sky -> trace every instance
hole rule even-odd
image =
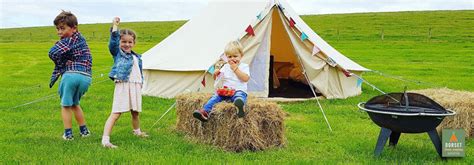
[[[99,0],[0,0],[0,28],[28,27],[37,26],[52,26],[53,18],[63,10],[70,11],[76,15],[80,24],[97,23],[106,23],[111,22],[112,18],[116,16],[120,16],[122,22],[153,21],[186,20],[191,18],[195,15],[208,4],[209,0]],[[438,10],[474,10],[474,0],[286,0],[299,15],[316,14],[349,13],[372,12],[403,11]]]

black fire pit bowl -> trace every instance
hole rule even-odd
[[[401,133],[422,133],[427,132],[439,155],[441,158],[441,141],[437,132],[436,128],[446,116],[455,115],[455,111],[447,110],[431,99],[423,95],[415,93],[390,93],[388,94],[380,95],[373,98],[367,102],[358,104],[359,109],[367,112],[374,123],[381,127],[381,129],[376,146],[375,151],[376,156],[380,155],[389,137],[390,139],[389,145],[396,146]]]

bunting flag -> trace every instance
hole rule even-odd
[[[307,39],[308,39],[308,37],[303,31],[301,35],[301,40],[303,41]]]
[[[320,49],[316,46],[314,46],[313,49],[312,54],[313,56],[320,52]]]
[[[250,24],[245,31],[247,32],[247,34],[254,36],[255,36],[254,30]]]
[[[362,84],[363,80],[360,78],[358,78],[357,81],[357,87],[360,87]]]
[[[201,83],[205,88],[206,86],[206,80],[205,79],[206,75],[204,75],[202,80]]]
[[[262,13],[261,12],[256,16],[258,20],[262,20]]]
[[[215,70],[215,66],[213,65],[210,67],[209,68],[207,71],[208,73],[213,74],[214,74]]]
[[[294,20],[290,17],[289,24],[290,22],[290,27],[295,27],[295,23],[296,24]]]
[[[335,66],[338,64],[331,58],[329,57],[328,56],[327,61],[329,65],[334,67]]]
[[[351,77],[351,75],[352,73],[344,69],[341,69],[341,70],[346,77]]]

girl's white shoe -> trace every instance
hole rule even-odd
[[[106,148],[113,148],[111,149],[115,148],[118,148],[118,146],[116,146],[111,143],[110,142],[110,136],[103,136],[102,139],[102,146]]]
[[[136,136],[143,138],[149,137],[149,135],[145,132],[140,132],[142,131],[138,132],[135,131],[132,133]]]
[[[145,138],[149,136],[146,132],[142,132],[139,127],[138,129],[134,129],[133,132],[134,135],[140,137]]]
[[[103,145],[102,143],[103,147],[108,148],[115,149],[113,148],[118,148],[118,146],[114,145],[113,144],[109,142],[110,143],[103,143]]]

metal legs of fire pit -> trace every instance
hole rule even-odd
[[[381,127],[381,129],[376,146],[374,152],[375,156],[379,156],[383,150],[384,147],[388,139],[390,138],[389,143],[390,146],[396,146],[398,142],[399,138],[401,134],[400,132],[395,132],[387,128]],[[432,130],[427,132],[438,153],[441,158],[442,156],[441,145],[441,141],[439,136],[436,130]]]
[[[379,156],[381,153],[383,149],[385,144],[386,144],[387,140],[391,134],[392,132],[391,130],[383,127],[381,127],[381,129],[377,142],[374,154],[376,155],[374,156]]]
[[[442,157],[442,143],[438,134],[436,130],[432,130],[428,132],[428,136],[429,135],[431,140],[435,147],[440,157]]]
[[[397,132],[393,132],[393,130],[390,135],[389,144],[389,146],[396,146],[398,142],[399,138],[401,134],[402,133]]]

